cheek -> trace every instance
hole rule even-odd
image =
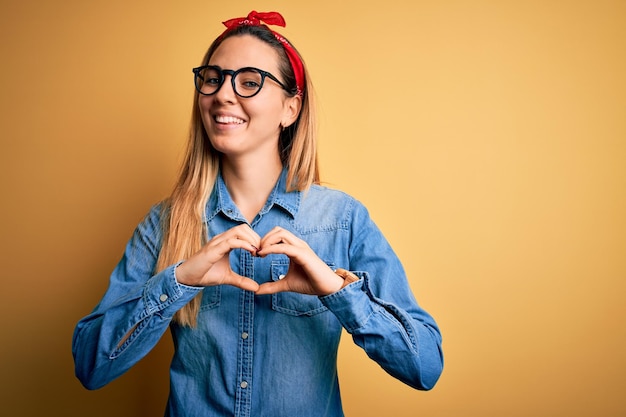
[[[212,96],[204,96],[200,95],[198,98],[197,106],[198,104],[199,109],[202,113],[207,112],[211,105],[212,100]]]
[[[201,96],[198,100],[197,104],[199,112],[200,112],[201,119],[206,128],[208,122],[210,122],[209,110],[211,106],[212,98],[210,97],[205,96]]]
[[[251,118],[257,117],[255,118],[262,120],[264,124],[274,124],[278,125],[282,119],[283,115],[283,107],[278,101],[264,102],[260,102],[256,103],[251,103],[243,109]]]

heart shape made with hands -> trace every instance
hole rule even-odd
[[[319,258],[306,242],[284,228],[276,227],[271,230],[262,238],[246,224],[241,224],[213,237],[202,249],[178,266],[175,274],[179,283],[195,286],[232,285],[261,295],[287,291],[313,295],[328,295],[340,289],[344,280],[335,274],[329,266]],[[228,256],[233,249],[247,250],[254,256],[264,257],[271,254],[281,254],[290,258],[290,265],[287,273],[283,279],[259,284],[250,278],[234,273],[230,267]]]

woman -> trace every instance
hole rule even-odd
[[[88,389],[98,389],[124,373],[152,349],[169,326],[176,348],[170,370],[171,387],[166,416],[343,416],[336,367],[338,345],[342,329],[391,375],[417,389],[432,389],[442,370],[441,336],[433,318],[416,304],[399,260],[360,202],[343,193],[320,186],[315,143],[315,113],[311,83],[301,57],[286,39],[265,25],[285,25],[279,13],[251,13],[246,17],[225,22],[227,30],[212,43],[200,67],[194,69],[196,91],[190,140],[179,180],[169,199],[154,207],[138,226],[110,280],[110,286],[95,310],[78,323],[72,343],[77,376]]]

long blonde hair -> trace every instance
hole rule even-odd
[[[155,272],[161,271],[169,266],[186,259],[198,251],[209,239],[204,219],[206,204],[214,186],[219,171],[220,155],[212,146],[204,128],[198,106],[198,92],[195,91],[190,132],[186,150],[177,181],[171,194],[164,202],[162,212],[162,223],[163,235],[162,244]],[[279,138],[279,150],[283,165],[288,166],[287,191],[305,191],[312,184],[320,182],[316,148],[317,124],[313,90],[309,75],[305,65],[305,91],[303,91],[302,107],[296,122],[282,131]],[[214,41],[204,56],[203,65],[207,64],[212,55],[223,40],[231,36],[252,35],[274,47],[281,61],[279,66],[282,77],[287,87],[295,89],[295,77],[282,45],[265,26],[241,26]],[[183,326],[196,327],[202,292],[174,315],[173,321]]]

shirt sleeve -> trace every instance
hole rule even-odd
[[[434,387],[443,370],[442,338],[438,327],[432,316],[419,306],[411,290],[402,265],[387,241],[372,220],[363,205],[356,203],[352,219],[350,253],[350,270],[362,279],[330,295],[320,298],[323,304],[332,311],[357,345],[364,349],[368,356],[379,364],[386,372],[405,383],[417,389],[428,390]]]
[[[102,387],[124,373],[147,354],[157,343],[165,332],[174,314],[200,292],[201,288],[185,286],[176,281],[175,272],[176,265],[171,266],[156,274],[154,272],[161,242],[160,219],[160,209],[156,205],[144,220],[139,224],[127,245],[122,258],[111,275],[109,286],[104,296],[93,312],[80,320],[75,328],[72,345],[76,376],[87,389],[96,389]]]

